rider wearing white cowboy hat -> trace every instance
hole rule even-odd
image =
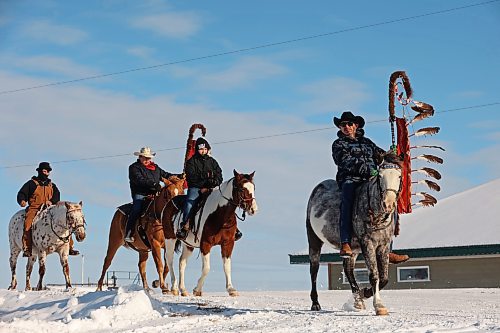
[[[134,156],[138,156],[138,160],[129,166],[129,177],[131,194],[133,201],[132,209],[127,222],[125,236],[125,241],[130,242],[134,241],[133,233],[136,221],[142,211],[142,207],[145,197],[156,194],[161,188],[160,182],[163,177],[167,179],[174,174],[165,171],[155,164],[152,159],[157,154],[153,152],[150,147],[143,147],[138,152],[134,152]]]

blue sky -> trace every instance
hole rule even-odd
[[[415,127],[441,126],[438,136],[417,139],[414,144],[441,144],[447,151],[435,153],[445,159],[445,165],[433,166],[443,174],[442,192],[435,195],[442,198],[500,177],[500,134],[499,59],[500,2],[495,1],[454,11],[450,9],[482,3],[477,1],[372,2],[227,1],[85,1],[5,1],[0,3],[0,138],[3,143],[0,147],[0,208],[6,228],[0,234],[1,287],[9,284],[7,224],[18,208],[14,197],[23,183],[32,176],[39,161],[51,161],[53,168],[52,179],[60,187],[63,200],[83,201],[88,222],[88,238],[76,247],[85,254],[85,280],[97,281],[105,253],[109,224],[115,207],[129,200],[127,166],[134,161],[133,152],[146,145],[158,151],[156,162],[170,172],[181,172],[186,136],[191,123],[205,123],[214,156],[220,162],[226,181],[234,170],[256,173],[257,200],[261,211],[240,225],[245,237],[238,242],[233,256],[233,283],[241,290],[309,289],[308,267],[289,266],[287,254],[307,249],[304,221],[307,199],[313,187],[324,179],[336,176],[331,156],[331,143],[337,136],[331,120],[347,108],[367,119],[366,134],[382,147],[390,146],[390,132],[387,120],[387,88],[390,74],[397,70],[407,71],[414,89],[414,98],[433,104],[437,112],[433,118],[417,123]],[[206,289],[224,290],[219,248],[215,248]],[[111,267],[117,270],[136,270],[137,254],[121,248]],[[177,64],[17,92],[9,91],[171,63]],[[186,62],[181,61],[328,33],[327,36]],[[64,281],[56,256],[50,256],[46,282]],[[188,289],[199,276],[201,262],[193,255],[189,266]],[[80,258],[71,258],[72,279],[80,282]],[[149,279],[155,278],[152,260],[148,265]],[[227,143],[222,142],[265,136],[272,137]],[[19,278],[24,274],[24,261],[19,260]],[[296,135],[272,135],[314,130]],[[326,268],[320,277],[326,282]],[[422,15],[418,18],[392,21]]]

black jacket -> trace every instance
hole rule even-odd
[[[174,174],[165,171],[155,164],[155,170],[151,170],[146,168],[138,159],[137,161],[129,166],[129,173],[130,187],[132,195],[137,194],[146,195],[155,194],[160,188],[160,184],[161,178],[168,178]]]
[[[201,155],[196,152],[187,162],[186,165],[185,170],[187,182],[189,187],[204,188],[212,188],[217,186],[221,184],[223,179],[222,175],[222,171],[219,165],[215,159],[208,155]]]
[[[28,203],[30,198],[33,194],[37,186],[33,180],[33,179],[37,181],[41,186],[47,186],[51,183],[51,179],[41,180],[38,176],[33,176],[30,180],[25,183],[19,191],[17,195],[17,201],[20,205],[23,200]],[[60,201],[60,192],[57,187],[55,183],[52,183],[53,195],[50,200],[54,205]]]
[[[370,173],[372,169],[377,169],[376,159],[377,155],[386,153],[383,149],[379,147],[369,139],[364,136],[364,129],[358,129],[356,133],[356,138],[354,139],[345,135],[340,131],[337,134],[339,138],[332,143],[332,156],[338,168],[336,179],[340,187],[347,180],[356,182],[360,182],[370,178]]]

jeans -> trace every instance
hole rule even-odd
[[[352,215],[353,206],[355,198],[355,194],[356,188],[361,184],[356,182],[346,182],[341,185],[341,195],[342,195],[340,211],[340,239],[341,243],[351,243],[353,229],[352,222]]]
[[[199,196],[199,190],[201,189],[194,187],[190,187],[187,192],[185,206],[184,204],[183,217],[183,225],[185,225],[188,220],[189,214],[196,200]]]
[[[133,194],[132,197],[133,201],[132,205],[132,209],[129,215],[129,216],[126,227],[126,234],[134,229],[135,224],[137,219],[139,218],[142,211],[143,204],[146,197],[146,196],[139,194]]]

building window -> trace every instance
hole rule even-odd
[[[357,268],[359,269],[354,269],[354,275],[357,282],[358,283],[369,283],[369,276],[367,268]],[[349,284],[349,283],[346,276],[344,272],[342,271],[343,280],[342,283],[345,284]]]
[[[398,282],[423,282],[430,281],[429,266],[407,266],[405,267],[398,267],[397,270]]]

